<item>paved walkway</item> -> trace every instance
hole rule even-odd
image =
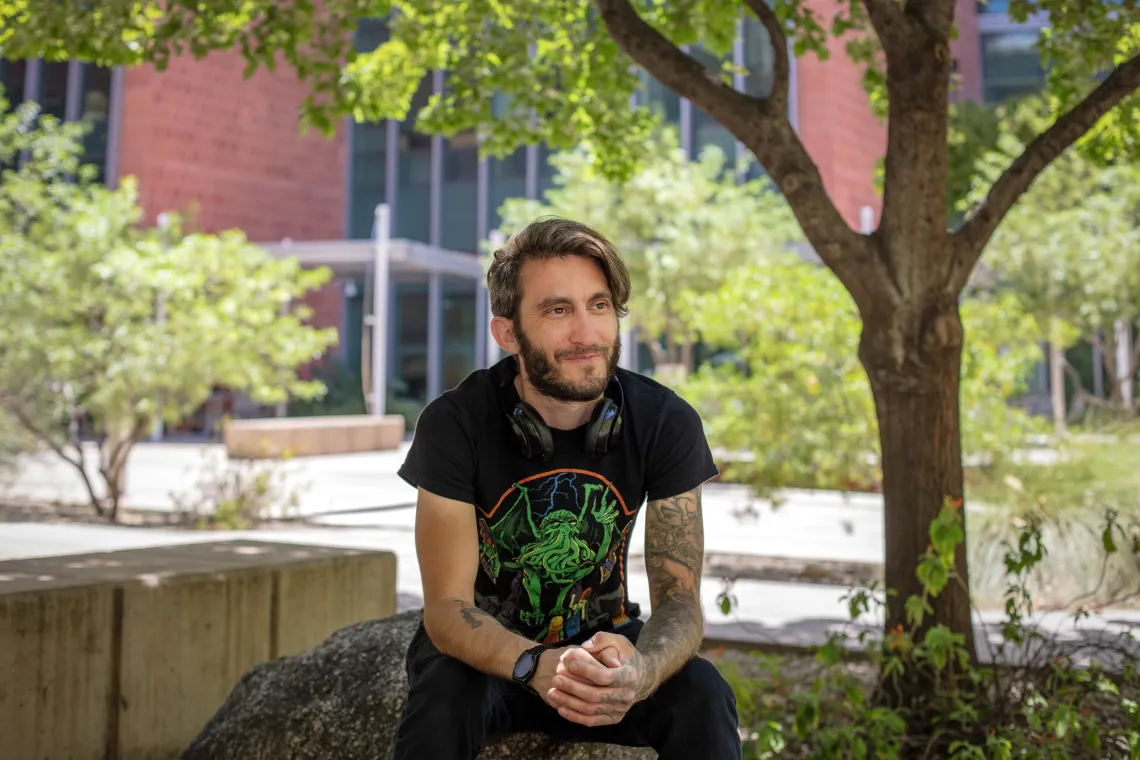
[[[0,523],[0,559],[71,554],[217,540],[224,536],[390,550],[398,555],[398,588],[404,609],[419,606],[421,590],[414,540],[414,490],[394,474],[406,453],[406,444],[399,451],[292,460],[282,465],[289,483],[300,490],[300,512],[317,525],[228,533],[111,526]],[[827,492],[794,492],[779,509],[751,498],[743,487],[710,483],[704,493],[706,552],[869,562],[883,561],[882,500],[875,495],[843,495]],[[729,616],[721,614],[717,598],[724,584],[709,576],[703,585],[702,596],[710,637],[795,644],[821,643],[829,632],[847,622],[844,587],[737,580],[732,590],[738,604]],[[225,460],[222,447],[185,444],[139,444],[129,464],[127,506],[135,509],[172,510],[173,494],[193,492],[205,467]],[[44,500],[81,500],[84,494],[78,474],[67,465],[46,457],[32,461],[8,493]],[[630,567],[630,594],[649,612],[648,584],[643,567]],[[1124,611],[1096,621],[1097,628],[1140,623],[1140,613]],[[1065,615],[1052,615],[1044,620],[1049,629],[1072,627]],[[644,531],[637,525],[631,543],[631,554],[643,553]],[[878,625],[873,617],[860,622]]]

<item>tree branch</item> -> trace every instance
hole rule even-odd
[[[771,100],[785,105],[785,112],[789,94],[790,66],[787,38],[778,17],[765,0],[746,0],[746,3],[768,32],[774,49],[775,58],[774,63],[774,80]]]
[[[684,53],[642,19],[627,0],[594,0],[610,35],[635,62],[673,92],[690,101],[724,127],[752,151],[785,198],[818,256],[841,280],[861,309],[869,310],[882,299],[895,297],[886,291],[887,280],[880,274],[881,264],[874,255],[871,243],[848,226],[828,196],[818,169],[789,122],[786,105],[771,99],[753,98],[728,85],[699,62]]]
[[[957,293],[964,287],[985,246],[1004,217],[1041,172],[1122,100],[1140,86],[1140,56],[1136,56],[1119,66],[1097,87],[1079,103],[1033,140],[1016,160],[1007,168],[990,189],[984,201],[974,209],[961,229],[954,234],[954,259],[949,283]]]
[[[905,40],[907,36],[906,30],[907,20],[902,8],[896,0],[862,0],[873,27],[885,51],[889,51],[898,40]]]

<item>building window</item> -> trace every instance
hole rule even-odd
[[[1011,97],[1038,91],[1045,85],[1045,75],[1037,48],[1038,36],[1036,32],[1017,31],[983,35],[981,41],[982,71],[984,98],[987,103],[997,103]]]
[[[399,125],[397,166],[398,174],[396,211],[394,221],[395,237],[426,243],[430,242],[431,212],[431,168],[432,136],[415,131],[415,122],[419,113],[427,104],[432,93],[432,76],[429,72],[422,80],[412,100],[407,116]]]
[[[638,73],[641,80],[641,85],[637,93],[637,105],[648,107],[661,115],[664,124],[676,127],[680,125],[681,117],[681,110],[680,99],[678,95],[664,86],[644,69],[639,69]]]
[[[1009,8],[1009,0],[980,0],[977,4],[977,12],[979,15],[988,14],[998,14],[1007,15]]]
[[[9,108],[13,109],[23,103],[25,94],[24,89],[27,72],[27,61],[23,60],[14,61],[0,60],[0,83],[3,87],[4,97],[9,103]]]
[[[351,123],[351,184],[349,192],[349,237],[356,239],[370,239],[373,235],[376,206],[387,200],[387,171],[388,161],[387,120],[376,123]],[[388,29],[385,19],[364,19],[358,26],[356,38],[356,49],[362,53],[370,52],[388,39]]]
[[[84,156],[86,162],[95,165],[98,169],[97,179],[101,183],[106,182],[112,72],[109,68],[84,65],[81,71],[83,79],[79,119],[88,124],[89,130],[84,138]]]
[[[387,191],[386,179],[387,171],[387,122],[352,125],[352,158],[350,202],[350,238],[367,239],[372,238],[376,206],[386,201]]]
[[[442,247],[453,250],[471,252],[477,251],[478,181],[478,144],[474,131],[465,131],[443,142],[443,182],[441,194],[441,225],[440,238]]]
[[[442,316],[443,338],[441,368],[441,389],[446,391],[459,385],[476,367],[476,325],[475,282],[468,280],[445,280],[442,297]]]
[[[735,151],[736,139],[726,128],[694,104],[691,108],[691,156],[696,160],[707,147],[715,147],[720,149],[724,156],[726,169],[730,172],[735,161]],[[722,59],[697,46],[690,54],[713,74],[721,75],[724,63],[731,63],[731,52],[726,59]]]
[[[527,163],[526,146],[522,146],[503,158],[488,157],[487,164],[488,185],[487,190],[487,227],[488,231],[500,229],[503,224],[499,209],[508,198],[526,198]],[[508,105],[506,97],[496,93],[492,101],[492,114],[497,117],[505,113]]]

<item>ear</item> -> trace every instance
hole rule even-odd
[[[496,342],[502,350],[509,354],[517,354],[519,351],[519,344],[515,337],[511,320],[500,316],[494,316],[491,321],[490,326],[492,334]]]

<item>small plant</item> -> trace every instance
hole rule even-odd
[[[876,637],[838,632],[814,652],[811,671],[789,679],[790,658],[757,654],[761,675],[745,677],[734,663],[722,668],[737,694],[742,727],[746,727],[745,758],[795,757],[841,759],[950,758],[954,760],[1105,758],[1140,759],[1140,661],[1132,634],[1126,632],[1062,641],[1047,636],[1032,625],[1033,602],[1024,582],[1046,555],[1039,520],[1028,519],[1017,539],[1006,544],[1005,564],[1008,580],[1004,618],[999,628],[1000,646],[989,648],[990,662],[980,666],[964,646],[963,638],[942,625],[930,625],[931,601],[950,583],[961,582],[954,566],[954,550],[963,539],[961,501],[948,501],[929,529],[930,544],[916,572],[924,591],[906,602],[907,623]],[[885,603],[878,588],[854,590],[848,598],[851,621]],[[1107,553],[1133,548],[1114,538],[1103,542]],[[1114,537],[1122,531],[1111,514],[1106,536]],[[929,686],[914,699],[913,678]],[[1073,621],[1078,625],[1089,613],[1081,610]]]
[[[284,517],[294,513],[299,505],[299,493],[289,485],[279,461],[233,460],[216,460],[205,468],[196,488],[188,495],[170,494],[185,525],[201,529],[237,530],[251,528],[269,519]]]

